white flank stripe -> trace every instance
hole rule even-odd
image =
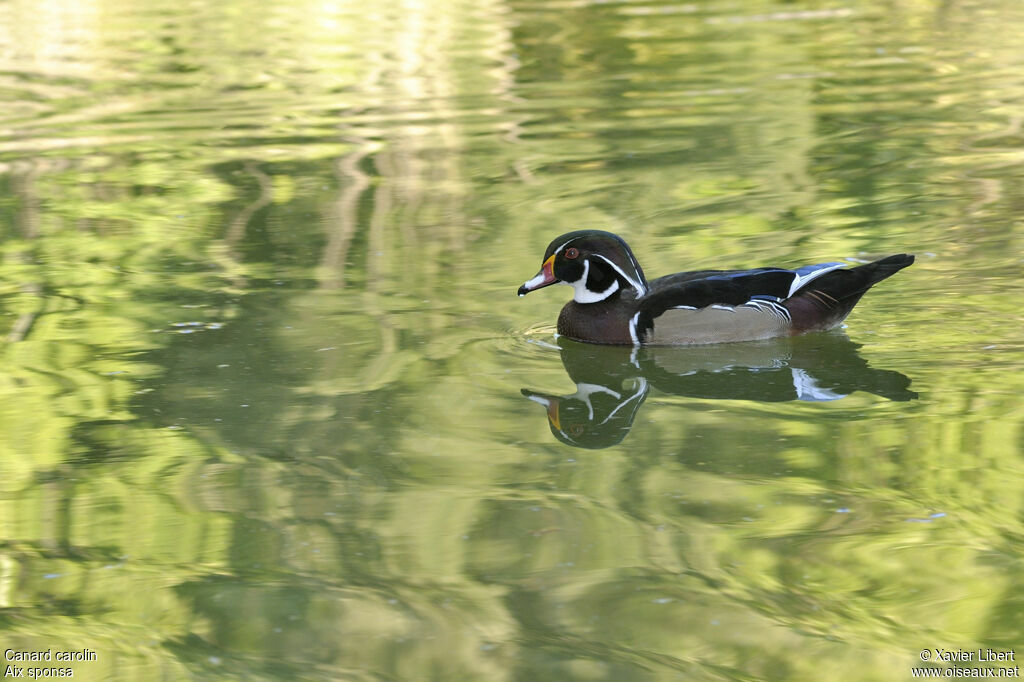
[[[770,314],[780,319],[791,321],[791,317],[788,310],[783,306],[773,301],[769,301],[753,299],[739,307],[749,308]]]
[[[812,272],[802,276],[796,275],[786,298],[791,297],[797,291],[811,281],[829,272],[845,267],[845,263],[837,263]]]
[[[630,328],[630,335],[634,346],[640,345],[636,331],[636,327],[640,313],[641,312],[637,312],[630,321],[629,330]]]

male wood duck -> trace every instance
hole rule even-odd
[[[560,282],[573,286],[574,296],[560,312],[557,327],[559,335],[584,342],[627,345],[679,345],[747,341],[828,329],[840,325],[867,289],[915,262],[912,255],[900,254],[852,268],[838,262],[809,265],[793,270],[770,267],[739,271],[708,270],[676,273],[648,281],[627,243],[614,233],[596,230],[579,230],[559,236],[547,247],[540,272],[518,289],[518,296]]]

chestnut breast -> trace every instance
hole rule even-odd
[[[570,300],[562,309],[558,319],[557,330],[560,335],[576,340],[595,343],[632,345],[633,341],[629,329],[630,320],[635,311],[622,296],[617,294],[605,301],[582,304]]]

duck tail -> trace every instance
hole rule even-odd
[[[831,271],[813,280],[785,301],[784,305],[790,312],[794,333],[826,329],[836,326],[845,319],[864,293],[874,285],[913,263],[915,259],[911,254],[898,254],[854,268]]]

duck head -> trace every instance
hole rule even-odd
[[[518,290],[518,295],[523,296],[532,291],[554,284],[563,283],[574,287],[573,300],[579,303],[596,303],[605,300],[622,290],[631,290],[636,299],[646,294],[648,286],[642,270],[627,244],[615,234],[597,230],[581,230],[564,234],[552,241],[545,251],[542,267],[536,276],[524,283]]]

